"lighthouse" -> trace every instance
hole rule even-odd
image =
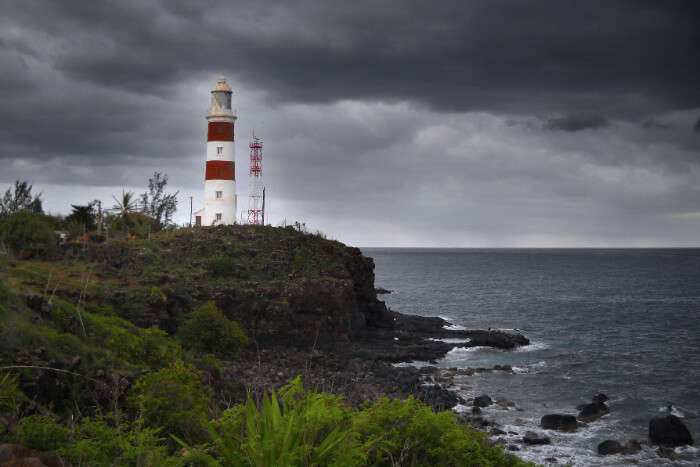
[[[235,140],[234,125],[237,118],[231,108],[232,90],[223,77],[217,81],[211,92],[211,106],[206,116],[208,123],[206,150],[206,158],[204,204],[204,208],[195,213],[196,224],[205,226],[233,224],[236,218],[237,202],[235,183]]]

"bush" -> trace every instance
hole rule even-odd
[[[163,438],[158,435],[158,430],[142,427],[139,421],[129,424],[123,421],[118,429],[109,425],[100,418],[93,419],[85,418],[75,428],[75,440],[68,449],[67,456],[74,465],[105,466],[119,465],[130,466],[155,465],[153,466],[176,465],[177,460],[173,458],[168,458]]]
[[[238,357],[241,348],[247,343],[247,338],[236,322],[229,320],[213,303],[209,302],[198,308],[187,316],[185,323],[179,328],[179,333],[183,346],[197,351],[211,353],[227,357]]]
[[[140,377],[130,391],[128,398],[130,405],[137,409],[142,417],[146,426],[156,429],[162,429],[165,436],[174,435],[188,442],[196,443],[205,439],[205,431],[203,425],[209,412],[209,388],[202,385],[199,373],[191,366],[178,361],[173,363],[167,368]]]
[[[218,277],[222,277],[234,275],[237,270],[238,261],[233,257],[224,255],[219,252],[208,261],[206,268],[211,274]]]
[[[52,452],[62,454],[68,445],[70,432],[69,429],[57,423],[53,417],[45,416],[33,415],[28,417],[22,418],[17,429],[16,438],[17,443],[41,452]]]
[[[45,221],[42,214],[25,211],[20,211],[5,218],[0,225],[0,235],[7,248],[13,253],[23,258],[28,258],[35,257],[44,258],[53,256],[57,250],[57,241],[51,225]]]
[[[353,427],[368,454],[367,465],[392,465],[396,462],[408,465],[490,466],[520,466],[525,464],[515,456],[505,454],[499,446],[490,447],[487,435],[458,424],[454,413],[450,411],[436,413],[429,407],[410,397],[406,401],[382,399],[371,405],[367,405],[353,417]]]

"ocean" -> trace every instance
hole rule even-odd
[[[512,445],[528,430],[545,433],[553,439],[551,446],[521,447],[519,457],[544,464],[553,456],[560,464],[585,465],[699,465],[700,451],[695,447],[677,448],[678,461],[663,460],[648,446],[635,456],[597,456],[596,447],[604,439],[646,441],[650,418],[669,411],[681,417],[698,444],[700,436],[700,249],[409,249],[365,248],[362,253],[375,259],[376,286],[394,291],[390,294],[378,296],[391,308],[402,313],[442,317],[457,325],[469,329],[519,329],[532,343],[515,351],[456,347],[437,365],[443,367],[492,367],[497,364],[514,366],[514,374],[496,372],[464,377],[464,397],[486,394],[515,402],[517,409],[506,410],[493,406],[485,409],[485,416],[501,424],[502,429],[519,434],[505,436]],[[575,407],[602,392],[608,396],[611,413],[572,434],[538,429],[539,419],[547,413],[577,413]]]

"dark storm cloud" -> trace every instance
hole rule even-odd
[[[695,1],[656,2],[636,1],[467,2],[283,1],[152,0],[134,1],[25,0],[0,4],[0,183],[21,177],[55,185],[107,187],[143,184],[150,170],[165,169],[179,187],[201,192],[202,149],[208,91],[217,74],[225,74],[238,94],[233,97],[241,117],[237,125],[239,168],[251,129],[264,128],[267,156],[266,172],[276,204],[291,219],[307,215],[320,226],[364,219],[407,241],[431,237],[430,227],[458,245],[461,231],[511,244],[519,233],[572,239],[589,234],[596,238],[625,238],[633,227],[658,239],[673,229],[664,226],[669,212],[681,211],[680,223],[693,221],[700,200],[696,180],[700,169],[697,112],[700,107],[700,4]],[[240,179],[239,192],[244,205],[245,179]]]
[[[441,2],[437,5],[420,2],[258,2],[178,1],[102,2],[30,0],[1,7],[0,54],[3,106],[0,124],[6,134],[3,143],[25,144],[32,125],[47,129],[42,139],[55,155],[141,154],[158,150],[138,140],[144,123],[173,110],[166,100],[174,98],[173,87],[201,76],[225,73],[241,85],[266,92],[269,102],[330,102],[345,99],[416,102],[438,112],[474,110],[539,115],[555,113],[598,114],[601,118],[587,121],[577,116],[551,120],[547,128],[571,131],[602,126],[607,117],[635,118],[661,110],[700,106],[700,60],[696,60],[699,46],[698,2],[588,2],[562,1],[539,3],[513,1],[487,2]],[[88,105],[95,109],[88,121],[82,121],[81,133],[100,136],[100,147],[95,149],[97,141],[74,136]],[[19,150],[26,157],[49,157],[47,151]],[[0,157],[15,157],[15,151],[0,150]],[[50,116],[53,125],[45,124],[43,117]]]
[[[609,123],[607,119],[600,115],[594,114],[574,114],[550,119],[545,123],[543,127],[548,130],[560,130],[570,132],[574,132],[589,129],[594,129],[603,128],[609,125]]]
[[[18,41],[41,56],[44,40],[58,40],[50,55],[52,65],[78,79],[143,92],[162,93],[164,85],[202,71],[214,71],[233,63],[244,65],[224,71],[237,73],[247,83],[259,86],[276,98],[306,102],[342,99],[379,99],[418,100],[435,108],[449,110],[518,109],[576,104],[613,111],[636,111],[646,103],[661,106],[689,106],[700,104],[698,46],[698,3],[693,1],[665,2],[579,1],[533,2],[508,1],[490,2],[371,2],[217,2],[131,2],[33,1],[7,15],[21,29]],[[614,106],[607,100],[614,95]],[[29,32],[39,36],[30,40]]]

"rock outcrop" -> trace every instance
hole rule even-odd
[[[683,422],[676,416],[670,414],[665,416],[659,416],[652,419],[649,424],[649,438],[650,442],[661,446],[672,447],[687,445],[692,445],[694,442],[689,431]]]
[[[526,431],[526,432],[523,438],[523,443],[531,445],[540,445],[551,444],[551,440],[548,436],[540,435],[532,431]]]
[[[577,420],[575,416],[566,414],[549,414],[541,417],[540,427],[547,429],[551,429],[561,431],[575,431],[578,426]]]

